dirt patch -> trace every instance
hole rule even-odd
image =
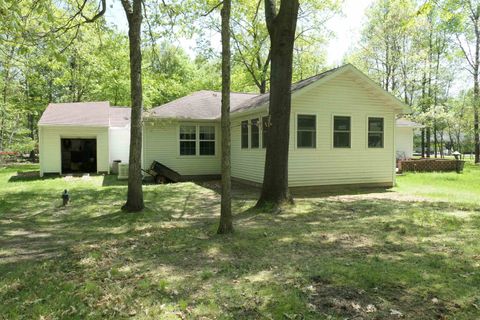
[[[414,297],[410,294],[404,291],[401,287],[395,288],[390,288],[388,294],[381,292],[377,287],[370,292],[357,288],[346,286],[336,285],[327,280],[320,277],[312,277],[311,279],[313,284],[307,287],[310,303],[310,307],[320,314],[337,316],[342,318],[351,319],[447,319],[452,312],[458,311],[459,305],[442,301],[432,295],[427,298]]]
[[[412,195],[408,195],[395,192],[385,192],[381,193],[356,194],[350,195],[338,195],[330,196],[326,197],[326,200],[332,200],[337,201],[350,202],[362,200],[389,200],[407,202],[438,202],[438,200]]]
[[[380,308],[382,301],[375,297],[368,295],[364,290],[345,286],[337,286],[324,279],[317,277],[312,278],[313,284],[307,288],[310,292],[310,301],[311,307],[321,314],[334,315],[344,318],[355,319],[389,319],[390,315]]]

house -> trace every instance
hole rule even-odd
[[[352,65],[348,64],[325,72],[292,85],[292,108],[290,124],[289,186],[294,187],[353,184],[391,186],[395,183],[395,118],[410,111],[406,105],[384,90]],[[219,177],[220,173],[220,115],[221,97],[220,93],[209,91],[200,91],[144,112],[142,165],[145,169],[156,160],[178,172],[186,179]],[[79,152],[88,148],[94,151],[93,142],[87,141],[96,139],[96,172],[108,172],[113,160],[129,161],[124,157],[128,152],[128,141],[117,137],[128,131],[127,108],[109,107],[107,103],[87,103],[83,104],[50,104],[40,120],[40,152],[41,174],[54,172],[66,173],[65,169],[79,169],[74,160],[94,161],[93,152],[81,159]],[[265,152],[266,133],[270,124],[267,116],[269,94],[231,93],[231,124],[232,176],[235,180],[258,185],[262,183]]]
[[[396,135],[395,139],[396,149],[396,157],[401,160],[408,159],[413,157],[414,146],[413,142],[414,136],[414,131],[417,129],[423,128],[424,126],[404,118],[400,118],[396,120]]]

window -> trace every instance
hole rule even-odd
[[[262,148],[266,148],[267,136],[267,132],[269,125],[269,118],[268,116],[264,116],[263,118],[262,116]]]
[[[383,148],[384,146],[384,119],[382,118],[375,118],[371,117],[373,118],[368,118],[368,147],[371,148]]]
[[[196,126],[180,126],[180,155],[196,155]]]
[[[333,144],[334,148],[351,148],[351,118],[348,116],[334,116],[334,125],[333,140]]]
[[[248,148],[248,121],[246,120],[241,122],[241,148]]]
[[[256,119],[252,119],[251,122],[251,148],[259,148],[259,120],[258,118]]]
[[[200,155],[215,155],[215,127],[213,126],[200,126],[199,129],[199,149]]]
[[[297,148],[316,148],[316,115],[297,115]]]

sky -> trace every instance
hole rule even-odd
[[[365,20],[365,12],[368,7],[374,0],[345,0],[342,10],[344,14],[333,17],[327,24],[328,29],[334,32],[335,37],[329,42],[327,50],[327,63],[330,65],[337,65],[341,63],[344,56],[360,39],[360,33],[362,25]]]
[[[338,15],[329,20],[327,24],[327,28],[334,33],[334,36],[328,44],[327,51],[327,64],[332,66],[341,64],[344,56],[360,39],[360,33],[366,9],[374,0],[344,0],[342,15]],[[108,21],[116,25],[119,30],[126,32],[128,31],[127,21],[119,0],[107,0],[108,8],[106,15]],[[186,51],[193,55],[193,49],[195,44],[195,40],[183,39],[178,42]],[[219,37],[215,37],[216,41],[219,41]],[[218,47],[221,47],[219,42]]]

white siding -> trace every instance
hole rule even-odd
[[[411,158],[413,155],[413,128],[409,127],[396,127],[396,151],[397,157],[402,158]]]
[[[40,152],[40,172],[42,176],[45,173],[61,173],[61,149],[60,140],[63,138],[80,138],[91,139],[95,138],[97,141],[97,172],[109,172],[109,152],[108,129],[107,127],[92,127],[70,126],[41,126],[40,129],[39,148]]]
[[[218,123],[210,122],[176,122],[166,121],[154,123],[146,122],[144,125],[144,138],[143,167],[148,168],[154,160],[159,162],[176,171],[182,175],[219,175],[221,170],[220,131],[220,127]],[[192,156],[180,156],[179,147],[179,129],[180,123],[190,125],[214,125],[216,129],[215,136],[215,156],[202,156],[198,155]],[[198,142],[197,144],[197,155],[198,153]]]
[[[251,128],[249,125],[249,149],[241,149],[241,121],[245,120],[249,120],[257,118],[261,119],[261,117],[266,115],[266,113],[256,113],[246,117],[237,118],[232,120],[231,135],[231,157],[232,177],[252,181],[258,183],[262,183],[263,179],[265,156],[265,149],[262,148],[262,136],[260,128],[260,148],[252,149],[250,145],[251,134],[250,133]]]
[[[130,126],[120,128],[109,128],[110,154],[110,162],[113,162],[115,160],[121,160],[122,163],[128,163],[129,161],[130,134]]]
[[[303,186],[373,183],[393,184],[395,176],[394,165],[395,146],[394,133],[395,114],[392,107],[385,105],[382,99],[370,94],[355,77],[346,73],[292,98],[292,104],[289,167],[289,183],[290,187]],[[261,183],[263,179],[263,170],[265,151],[261,149],[255,150],[240,149],[240,121],[257,117],[257,114],[242,118],[236,118],[232,123],[232,176],[238,178]],[[296,114],[315,114],[317,122],[316,149],[300,149],[296,147]],[[341,149],[333,148],[333,115],[347,115],[351,117],[351,149]],[[367,117],[384,117],[384,148],[378,149],[367,148]]]

